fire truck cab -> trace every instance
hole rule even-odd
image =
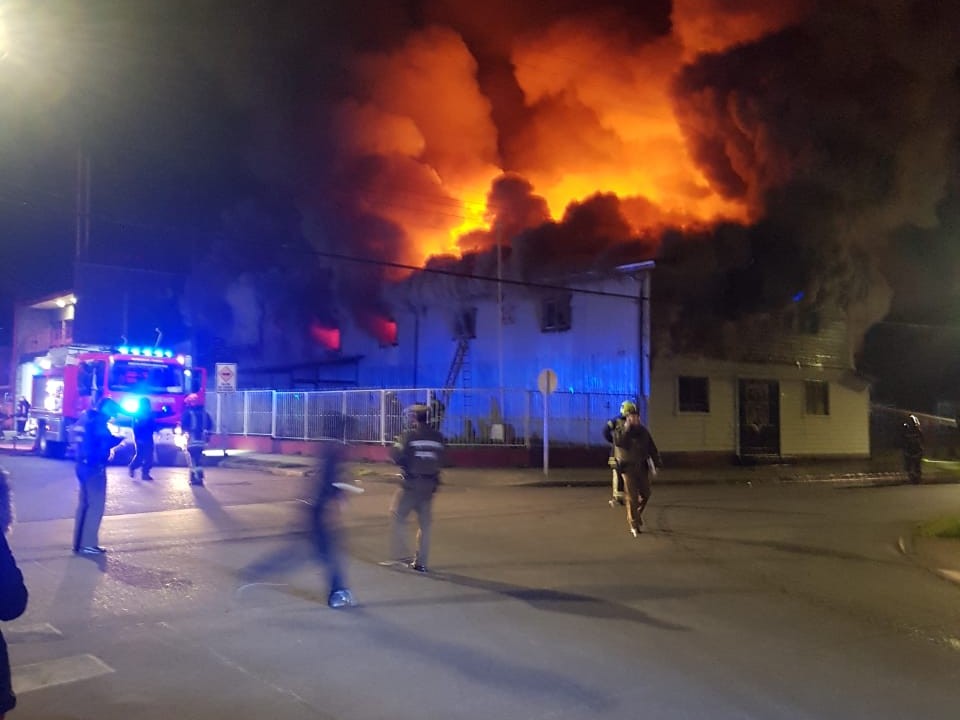
[[[160,348],[119,347],[113,348],[70,346],[51,350],[39,365],[43,368],[32,380],[32,400],[27,429],[34,437],[34,450],[48,457],[63,457],[72,448],[72,427],[83,411],[90,407],[97,393],[107,400],[107,412],[111,415],[112,431],[126,439],[119,449],[121,453],[133,451],[132,421],[139,409],[141,399],[146,397],[155,415],[158,429],[154,437],[158,462],[174,464],[179,453],[174,441],[174,431],[183,413],[185,397],[190,393],[205,394],[206,375],[202,368],[193,368],[191,357]]]

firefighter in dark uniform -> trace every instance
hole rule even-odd
[[[16,431],[18,435],[22,435],[25,431],[25,427],[28,419],[31,406],[29,402],[24,396],[21,396],[16,404],[15,413]]]
[[[609,503],[611,507],[618,505],[624,505],[624,483],[622,473],[618,462],[616,458],[613,443],[613,434],[615,429],[623,423],[629,411],[637,412],[637,407],[634,402],[627,400],[621,404],[619,415],[609,420],[604,426],[603,435],[606,441],[611,446],[608,464],[612,471],[612,497]]]
[[[154,480],[150,474],[154,461],[154,434],[156,430],[156,416],[151,407],[150,402],[147,398],[140,398],[138,410],[132,421],[132,428],[135,446],[135,454],[128,468],[130,478],[134,478],[136,469],[142,467],[141,474],[142,479],[146,481]]]
[[[79,484],[79,492],[73,542],[73,553],[88,555],[101,555],[107,551],[99,545],[98,534],[105,508],[106,487],[107,483],[106,468],[113,455],[114,448],[122,442],[123,438],[112,434],[107,425],[109,418],[105,410],[106,400],[95,397],[95,403],[80,415],[76,424],[76,431],[78,435],[76,455],[76,474]]]
[[[923,450],[923,436],[919,420],[916,415],[911,414],[903,424],[902,433],[902,444],[904,467],[909,481],[914,484],[921,483]]]
[[[394,561],[406,564],[418,572],[427,572],[432,518],[432,502],[440,481],[440,473],[443,467],[446,445],[442,434],[428,424],[429,408],[424,405],[415,405],[409,409],[413,425],[399,436],[392,449],[392,457],[402,470],[402,485],[396,494],[391,505],[391,556]],[[417,551],[412,557],[408,554],[406,538],[406,520],[411,512],[415,512],[418,518]]]
[[[190,484],[195,485],[203,485],[204,480],[203,459],[203,451],[207,443],[212,427],[212,419],[205,409],[200,396],[195,393],[191,393],[184,400],[185,408],[181,424],[183,432],[187,435],[187,444],[186,449],[190,471]]]
[[[650,432],[641,422],[636,406],[627,408],[627,415],[623,422],[615,427],[612,433],[615,455],[623,476],[626,495],[627,516],[630,531],[635,538],[639,535],[643,524],[642,515],[651,495],[651,474],[662,465],[660,454]]]

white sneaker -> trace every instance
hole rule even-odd
[[[352,607],[357,604],[349,590],[344,589],[333,592],[330,597],[328,603],[331,608],[337,609],[347,607]]]
[[[630,531],[633,537],[637,538],[640,534],[640,533],[639,529],[635,528],[631,528]]]

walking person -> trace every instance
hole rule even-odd
[[[10,621],[19,617],[25,612],[28,599],[28,592],[6,537],[10,530],[13,518],[12,502],[8,473],[0,468],[0,621]],[[0,632],[0,720],[16,706],[16,698],[12,689],[11,671],[7,646]]]
[[[310,530],[313,547],[326,572],[327,585],[329,589],[328,606],[335,609],[356,606],[356,601],[347,586],[342,551],[343,532],[341,518],[341,509],[344,502],[344,490],[356,487],[340,481],[340,472],[345,448],[341,442],[326,442],[320,444],[318,455],[318,478],[312,505]]]
[[[133,479],[138,468],[142,468],[140,477],[145,481],[152,481],[153,478],[150,473],[154,463],[154,455],[155,451],[154,436],[156,429],[156,415],[153,411],[148,398],[142,397],[139,402],[138,410],[132,421],[132,429],[135,447],[135,453],[128,467],[129,477]]]
[[[79,491],[73,542],[73,553],[96,556],[107,552],[99,543],[99,530],[105,508],[107,477],[106,472],[107,464],[113,456],[114,448],[122,442],[122,437],[114,436],[108,428],[108,417],[105,412],[106,400],[97,397],[95,404],[81,414],[76,424],[79,437],[76,453],[76,473],[79,484]]]
[[[636,538],[640,533],[643,525],[642,514],[652,494],[651,483],[651,474],[656,472],[656,468],[661,466],[661,457],[650,432],[641,422],[637,407],[626,407],[627,413],[623,423],[615,428],[612,433],[615,456],[623,475],[625,488],[627,517],[631,534]]]
[[[609,503],[611,507],[618,505],[623,506],[625,502],[624,483],[622,472],[615,455],[615,449],[613,443],[613,433],[616,428],[622,425],[629,411],[636,412],[638,408],[634,402],[628,400],[621,403],[619,415],[606,422],[603,433],[606,442],[610,444],[610,452],[608,464],[612,471],[612,497]]]
[[[412,426],[401,434],[392,448],[392,458],[402,469],[402,483],[393,500],[390,511],[392,521],[391,534],[391,556],[393,561],[405,564],[419,572],[427,572],[432,520],[432,502],[440,481],[440,475],[443,465],[446,446],[442,433],[428,425],[428,408],[424,405],[416,405],[410,408]],[[406,536],[406,521],[411,512],[416,513],[418,522],[417,549],[412,557],[408,554]]]
[[[181,424],[182,430],[187,435],[186,449],[190,475],[190,484],[200,486],[204,485],[203,451],[208,441],[213,426],[211,417],[207,412],[199,395],[192,393],[184,399],[185,409]]]

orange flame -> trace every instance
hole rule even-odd
[[[460,254],[461,238],[489,229],[493,211],[486,205],[492,182],[507,170],[530,181],[534,193],[544,198],[553,219],[561,218],[567,207],[599,193],[614,193],[631,231],[638,235],[669,225],[685,227],[709,225],[722,220],[749,222],[759,217],[756,196],[724,197],[691,158],[670,92],[676,73],[700,51],[717,51],[764,35],[796,19],[807,0],[786,0],[771,11],[768,3],[744,2],[734,16],[724,10],[724,0],[674,0],[672,33],[640,44],[583,20],[562,20],[512,40],[510,56],[514,80],[523,97],[523,116],[506,132],[494,122],[493,106],[478,82],[478,64],[460,35],[450,28],[433,26],[414,34],[392,52],[365,56],[357,71],[366,95],[339,107],[338,126],[345,155],[381,158],[380,170],[360,191],[365,209],[391,221],[406,235],[402,261],[422,265],[431,254]]]

